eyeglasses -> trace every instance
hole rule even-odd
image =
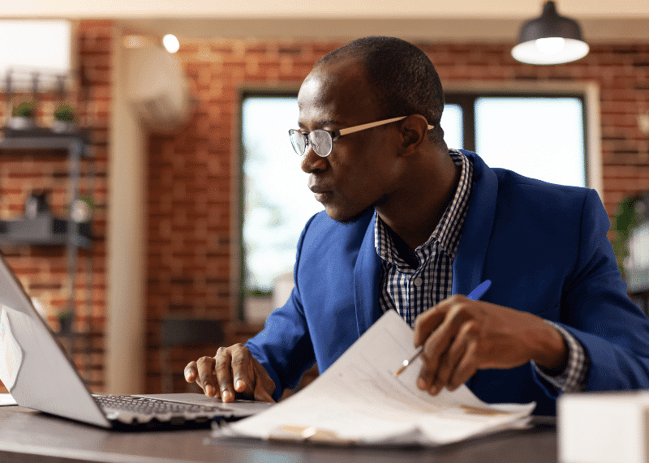
[[[300,156],[306,154],[310,145],[316,154],[321,157],[327,157],[332,151],[333,145],[333,141],[343,136],[401,120],[406,118],[407,116],[393,118],[364,124],[335,131],[315,130],[308,133],[304,133],[296,129],[289,130],[289,137],[294,150]],[[432,129],[434,126],[429,125],[427,129]]]

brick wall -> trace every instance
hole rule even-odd
[[[107,147],[110,111],[112,21],[85,21],[80,24],[76,38],[79,55],[79,64],[87,78],[87,106],[79,103],[83,98],[76,92],[67,100],[80,110],[80,124],[90,130],[91,145],[89,151],[93,158],[95,174],[94,187],[89,174],[92,168],[89,160],[82,160],[80,191],[82,195],[91,193],[96,207],[92,223],[93,241],[92,251],[81,250],[79,254],[79,273],[72,281],[68,278],[65,248],[57,246],[1,246],[0,250],[30,295],[42,304],[45,318],[53,330],[57,332],[59,325],[56,315],[67,308],[71,285],[75,284],[77,315],[75,330],[87,334],[74,342],[74,361],[92,389],[101,390],[104,384],[103,365],[103,336],[105,317],[105,257]],[[44,156],[42,151],[21,151],[0,153],[0,219],[9,220],[21,217],[24,213],[24,202],[33,190],[48,190],[51,212],[56,216],[66,216],[69,201],[67,176],[68,166],[66,156]],[[52,121],[52,114],[60,101],[56,94],[46,93],[38,96],[39,105],[38,124],[48,127]],[[6,94],[0,94],[0,120],[6,121]],[[16,95],[19,100],[30,100],[32,95]],[[72,346],[68,339],[61,339],[68,350]]]
[[[344,42],[272,41],[216,41],[183,43],[178,54],[199,99],[198,108],[189,125],[174,136],[149,136],[147,339],[147,392],[160,391],[159,345],[159,323],[163,316],[197,316],[223,319],[227,328],[227,344],[244,340],[255,332],[232,324],[230,283],[232,234],[231,223],[231,177],[237,140],[238,87],[255,85],[276,86],[299,85],[317,59]],[[418,43],[432,58],[444,83],[523,81],[594,81],[600,86],[601,124],[604,171],[604,201],[610,215],[614,214],[617,203],[628,194],[649,189],[649,139],[638,130],[636,114],[649,111],[649,44],[593,45],[589,56],[575,64],[535,67],[516,63],[509,54],[510,45],[478,44]],[[93,253],[92,306],[88,317],[78,321],[80,329],[90,325],[96,334],[90,365],[78,356],[76,361],[97,391],[103,387],[103,329],[105,317],[105,263],[106,189],[110,100],[110,49],[112,29],[111,21],[85,21],[80,24],[78,35],[80,60],[90,79],[90,103],[86,120],[92,131],[92,147],[97,175],[94,197],[97,207],[93,224],[94,242]],[[53,210],[64,211],[66,199],[63,178],[67,166],[61,161],[45,161],[32,154],[25,156],[3,156],[0,161],[0,217],[4,219],[22,214],[24,200],[33,187],[52,189]],[[63,249],[23,246],[0,249],[31,294],[43,301],[49,322],[55,327],[57,313],[65,303],[66,263]],[[171,353],[177,372],[189,360],[215,351],[217,345]],[[79,298],[83,297],[83,280],[76,281]],[[182,377],[177,377],[176,389],[183,389]],[[81,265],[91,254],[82,251]],[[0,111],[4,110],[4,96],[0,94]]]
[[[194,87],[200,102],[192,122],[177,136],[150,136],[150,215],[148,313],[148,339],[149,351],[147,381],[150,393],[158,388],[157,328],[160,317],[170,314],[197,315],[230,320],[230,241],[234,239],[230,225],[230,188],[233,154],[237,149],[236,121],[238,112],[238,88],[244,86],[290,86],[298,83],[306,76],[317,59],[344,42],[260,41],[219,41],[183,43],[177,55]],[[639,131],[636,120],[638,112],[649,112],[649,44],[615,45],[594,45],[586,58],[574,64],[536,67],[517,63],[510,55],[510,45],[477,44],[419,43],[433,61],[444,83],[520,81],[529,82],[548,80],[563,82],[594,81],[600,86],[604,183],[604,203],[612,216],[619,201],[628,194],[649,189],[649,139]],[[215,345],[202,349],[176,353],[175,368],[179,373],[186,362],[201,355],[214,354]],[[244,334],[235,337],[231,328],[228,343],[245,338]],[[182,377],[177,377],[176,388],[183,388]]]

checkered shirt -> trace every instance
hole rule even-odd
[[[375,248],[382,261],[380,305],[383,312],[394,308],[410,326],[414,325],[417,316],[448,297],[452,294],[453,263],[467,210],[473,182],[473,164],[460,151],[450,150],[449,154],[454,163],[462,169],[455,194],[430,237],[425,243],[413,251],[419,264],[417,268],[410,267],[399,255],[389,229],[377,214],[375,224]],[[562,327],[552,323],[565,338],[569,354],[568,364],[564,372],[558,376],[549,376],[533,363],[538,373],[553,385],[566,393],[582,390],[590,363],[582,345]]]
[[[456,151],[450,151],[450,156],[455,164],[461,167],[460,179],[454,196],[427,242],[417,248],[414,252],[419,264],[418,268],[414,269],[399,256],[387,226],[376,214],[375,243],[378,255],[382,258],[382,288],[380,302],[383,310],[394,309],[402,316],[409,325],[413,326],[417,316],[451,295],[452,287],[452,264],[461,234],[462,225],[465,217],[473,181],[473,165],[465,156]]]
[[[559,325],[546,320],[546,322],[555,327],[563,335],[568,351],[568,359],[566,368],[563,373],[558,376],[551,376],[547,374],[533,361],[532,362],[538,374],[548,381],[555,387],[563,392],[578,392],[583,390],[588,372],[590,368],[590,359],[579,341],[574,338],[568,331]]]

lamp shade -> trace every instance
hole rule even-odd
[[[586,56],[590,47],[584,42],[580,26],[575,20],[559,15],[554,1],[549,1],[544,4],[542,15],[523,24],[519,34],[518,43],[512,50],[512,56],[518,61],[529,64],[540,65],[560,64],[575,61]]]

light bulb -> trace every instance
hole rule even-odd
[[[563,49],[565,45],[565,39],[561,37],[546,37],[535,40],[535,45],[541,53],[551,55],[560,53]]]
[[[164,36],[162,41],[165,48],[169,53],[175,53],[179,50],[180,46],[179,41],[175,36],[171,34],[168,34]]]

